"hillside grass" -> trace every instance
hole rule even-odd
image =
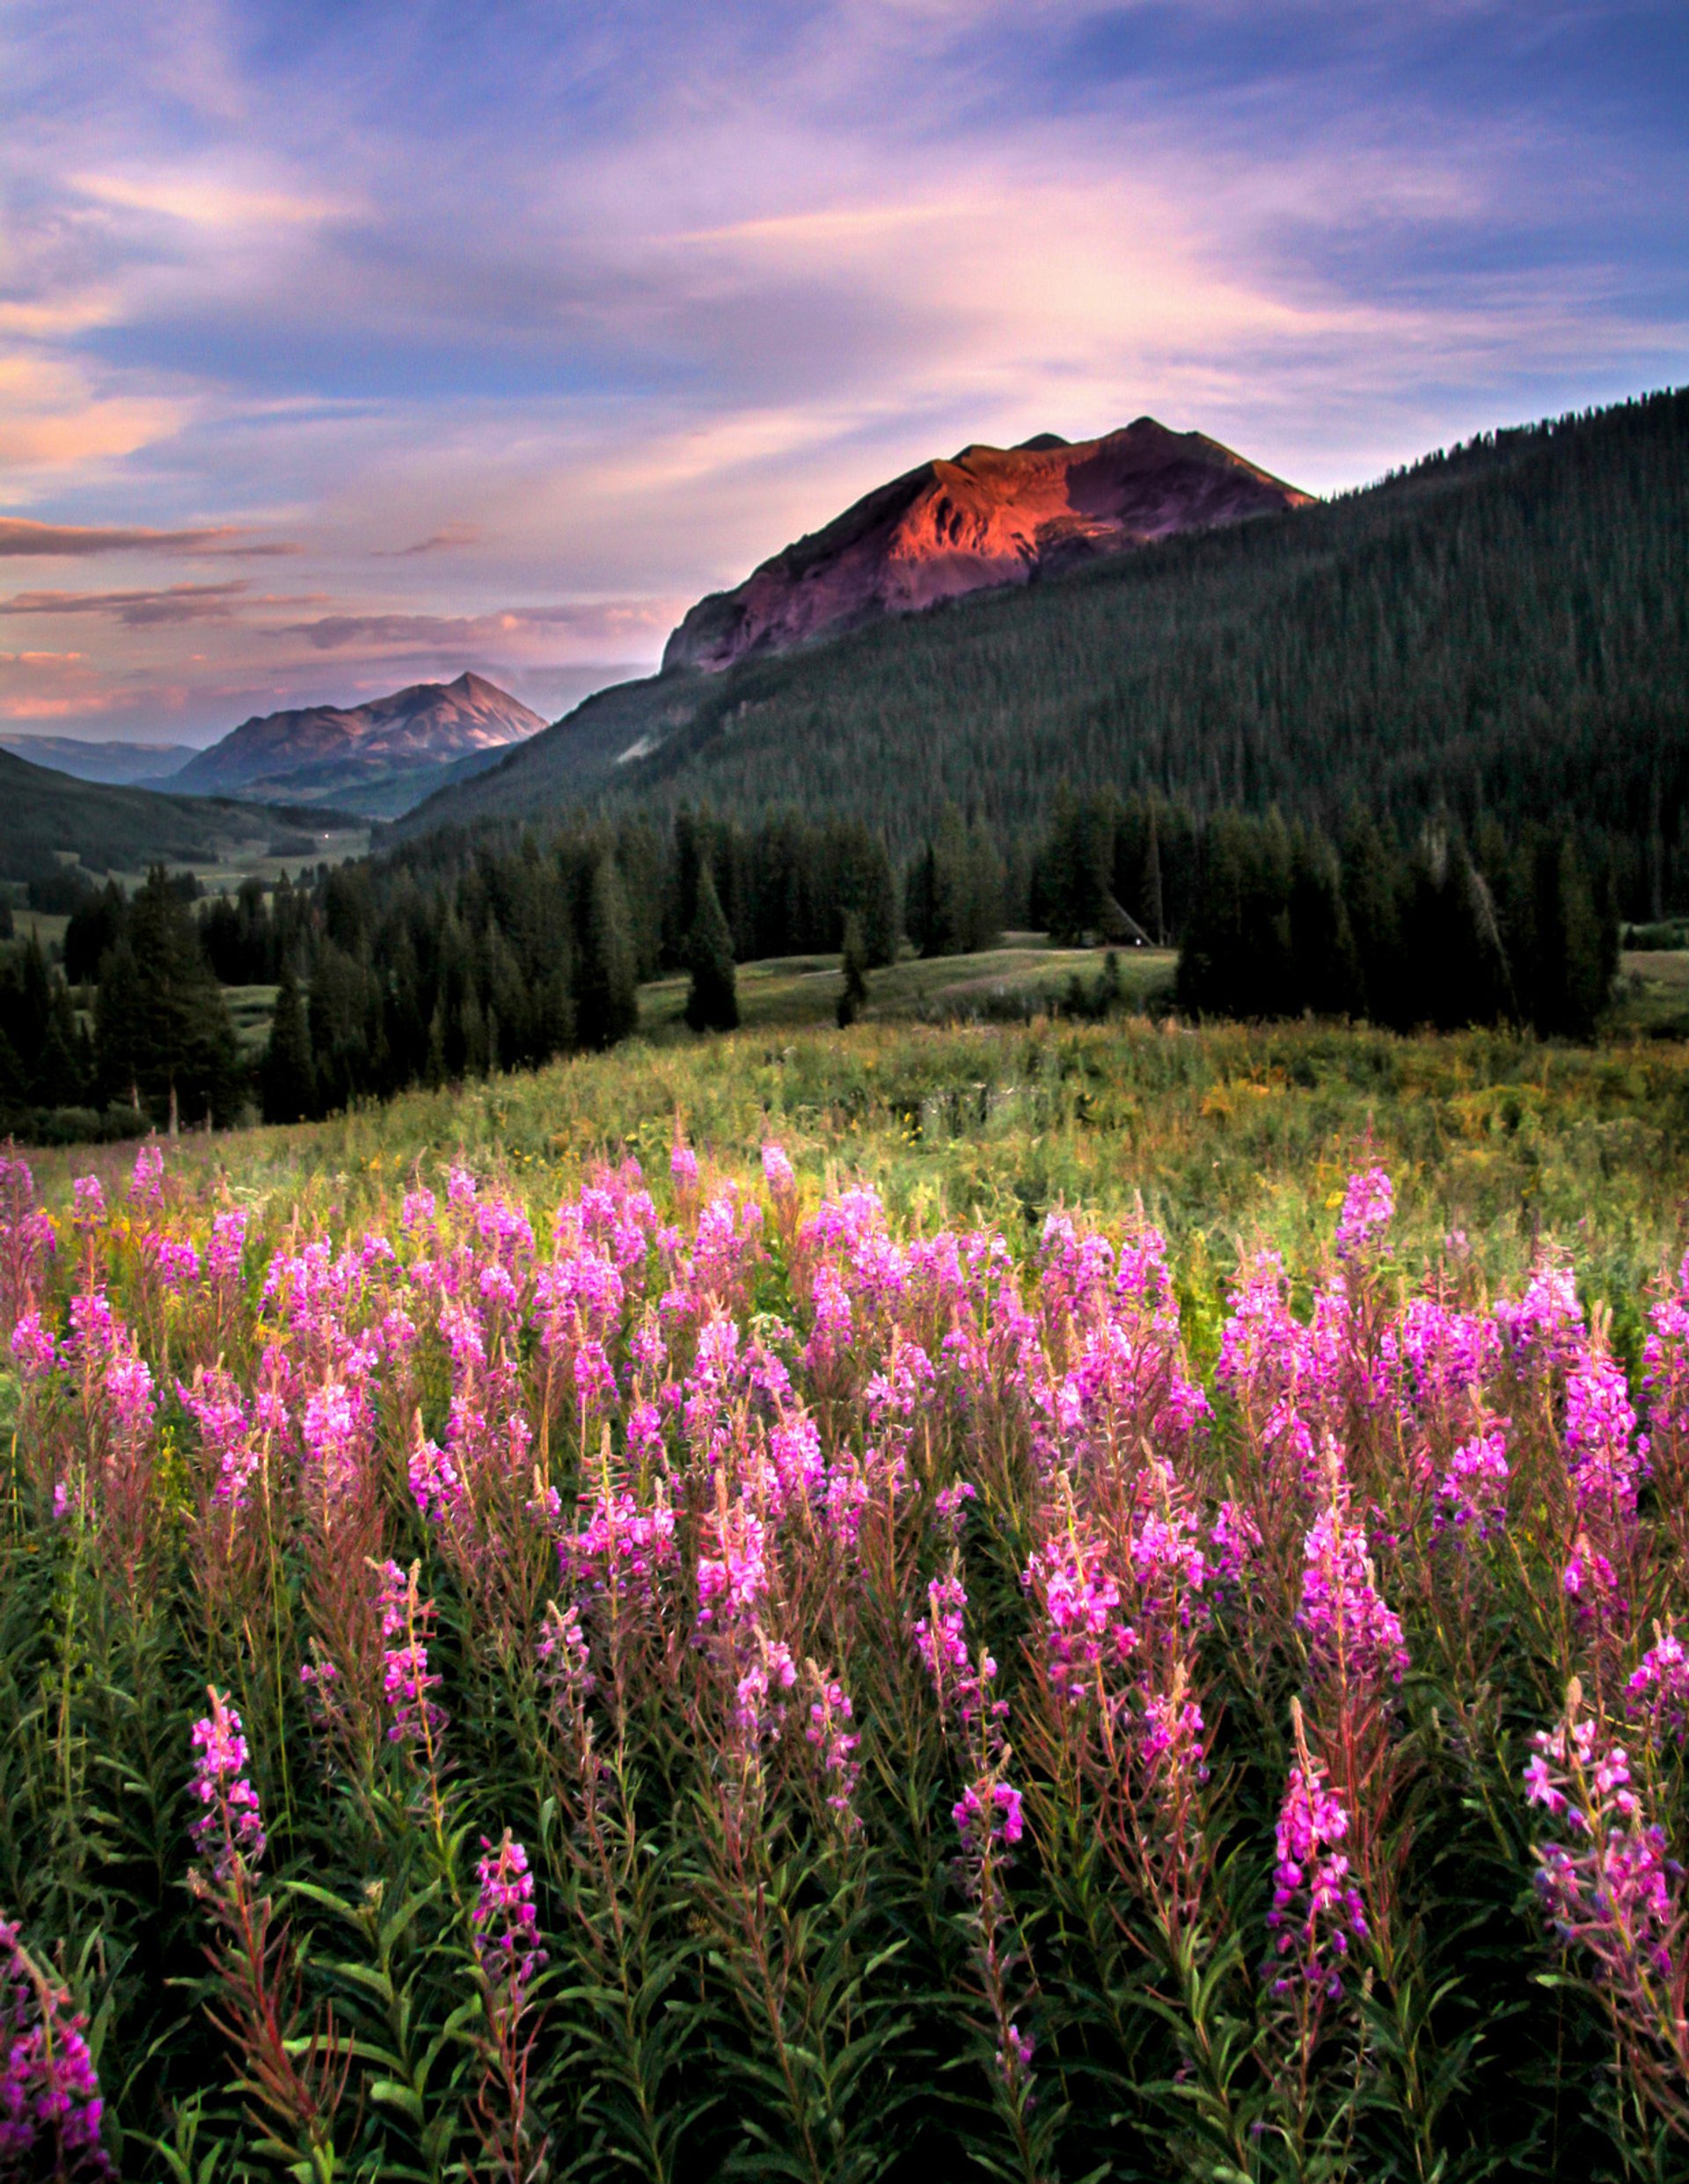
[[[1575,1250],[1587,1300],[1611,1310],[1620,1351],[1635,1353],[1648,1283],[1689,1250],[1689,1045],[1647,1037],[1583,1050],[1495,1033],[1415,1037],[1316,1026],[1181,1027],[1138,1017],[1095,1025],[1042,1019],[1025,1025],[867,1022],[844,1032],[783,1018],[718,1040],[659,1034],[535,1071],[400,1099],[317,1124],[184,1137],[171,1162],[217,1179],[233,1199],[294,1209],[302,1226],[388,1216],[413,1177],[464,1158],[543,1208],[598,1161],[632,1157],[662,1173],[677,1126],[721,1172],[751,1175],[769,1136],[827,1186],[866,1181],[901,1220],[989,1222],[1024,1246],[1061,1206],[1116,1223],[1139,1205],[1167,1234],[1198,1344],[1238,1267],[1257,1249],[1277,1248],[1297,1267],[1312,1263],[1351,1168],[1382,1162],[1397,1182],[1397,1250],[1405,1266],[1429,1265],[1447,1242],[1492,1285],[1516,1280],[1546,1244]],[[132,1148],[31,1153],[49,1203],[63,1202],[73,1173],[99,1172],[114,1186],[127,1172]]]

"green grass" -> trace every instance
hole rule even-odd
[[[865,1023],[846,1033],[787,1021],[707,1041],[668,1033],[537,1071],[403,1099],[318,1125],[185,1138],[172,1159],[217,1176],[232,1197],[297,1209],[303,1222],[355,1220],[390,1209],[414,1175],[464,1156],[543,1205],[596,1160],[635,1155],[654,1172],[664,1168],[676,1122],[722,1171],[753,1170],[764,1136],[779,1137],[809,1177],[869,1181],[902,1217],[990,1221],[1024,1245],[1061,1205],[1119,1222],[1139,1202],[1169,1236],[1199,1341],[1228,1275],[1247,1253],[1269,1246],[1305,1266],[1328,1231],[1346,1174],[1360,1162],[1383,1162],[1399,1189],[1398,1249],[1406,1265],[1428,1262],[1453,1234],[1488,1282],[1514,1281],[1545,1241],[1575,1247],[1587,1297],[1611,1308],[1620,1349],[1635,1352],[1648,1281],[1689,1249],[1689,1046],[1653,1039],[1577,1050],[1495,1034],[1417,1038],[1304,1026],[1186,1029],[1129,1017],[1106,1025]],[[119,1148],[31,1153],[50,1202],[62,1200],[77,1172],[121,1178],[131,1155]]]
[[[1058,1000],[1070,979],[1076,976],[1088,988],[1100,974],[1103,958],[1093,950],[1055,948],[1037,934],[1015,934],[996,949],[967,955],[929,959],[909,958],[871,973],[865,1022],[926,1017],[941,1020],[1027,1014]],[[748,1028],[830,1026],[844,982],[837,954],[770,959],[739,966],[736,982],[742,1025]],[[640,994],[641,1032],[656,1041],[683,1030],[689,980],[683,973],[644,985]],[[1172,951],[1123,951],[1119,959],[1127,1004],[1137,1008],[1170,987],[1177,957]]]

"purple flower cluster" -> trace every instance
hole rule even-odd
[[[430,1671],[428,1646],[435,1614],[434,1603],[419,1598],[420,1565],[413,1564],[408,1572],[391,1559],[382,1567],[377,1604],[383,1638],[390,1642],[383,1652],[383,1693],[390,1715],[387,1737],[391,1743],[435,1751],[446,1724],[445,1710],[429,1695],[440,1687],[441,1676]]]
[[[961,1798],[952,1807],[952,1816],[964,1853],[981,1856],[988,1844],[1006,1851],[1019,1843],[1024,1831],[1021,1793],[990,1772],[964,1789]]]
[[[239,1716],[214,1688],[210,1691],[211,1712],[194,1724],[191,1742],[195,1755],[193,1795],[201,1808],[191,1827],[197,1850],[210,1859],[213,1876],[219,1884],[254,1871],[267,1847],[260,1801],[249,1776],[250,1756]]]
[[[1136,1633],[1119,1618],[1120,1588],[1104,1567],[1101,1543],[1071,1533],[1048,1540],[1035,1552],[1021,1581],[1042,1609],[1045,1627],[1044,1656],[1050,1685],[1063,1705],[1078,1706],[1099,1691],[1099,1665],[1122,1662],[1136,1646]]]
[[[1348,1181],[1335,1236],[1335,1245],[1339,1257],[1354,1260],[1373,1247],[1394,1216],[1394,1195],[1391,1179],[1384,1170],[1376,1167],[1364,1173],[1352,1175]]]
[[[1346,1684],[1399,1684],[1410,1662],[1399,1618],[1378,1592],[1365,1528],[1347,1519],[1335,1499],[1306,1534],[1301,1597],[1297,1620],[1308,1643],[1311,1665],[1316,1677],[1341,1676]]]
[[[815,1694],[810,1704],[805,1735],[807,1742],[815,1749],[829,1808],[853,1827],[859,1827],[853,1801],[861,1766],[856,1757],[861,1741],[855,1731],[852,1701],[837,1681],[822,1678],[817,1672],[812,1681]]]
[[[1273,1940],[1266,1973],[1274,1993],[1287,1998],[1303,1988],[1317,1997],[1335,1999],[1343,1992],[1342,1970],[1353,1941],[1365,1941],[1369,1932],[1363,1899],[1350,1879],[1349,1857],[1338,1848],[1349,1834],[1350,1816],[1315,1764],[1293,1765],[1276,1830],[1276,1855],[1272,1906],[1266,1921]]]
[[[1627,1754],[1592,1717],[1577,1713],[1582,1693],[1573,1684],[1567,1717],[1554,1729],[1533,1735],[1533,1756],[1524,1772],[1526,1799],[1563,1824],[1571,1841],[1539,1844],[1536,1887],[1550,1926],[1564,1949],[1586,1953],[1618,2009],[1658,2037],[1663,2017],[1675,2023],[1670,1998],[1684,1941],[1681,1914],[1682,1868],[1669,1855],[1663,1828],[1646,1816]]]
[[[1631,1717],[1647,1723],[1656,1749],[1668,1735],[1681,1740],[1689,1730],[1689,1650],[1674,1632],[1663,1631],[1656,1625],[1656,1642],[1645,1654],[1627,1684],[1627,1706]]]
[[[63,2184],[104,2184],[117,2174],[100,2139],[104,2104],[87,2037],[87,2018],[71,2006],[69,1995],[24,1950],[19,1925],[0,1919],[0,2173],[7,2177],[63,2180]]]
[[[997,1674],[997,1662],[986,1654],[976,1662],[969,1653],[965,1631],[966,1592],[955,1571],[930,1581],[927,1590],[929,1613],[914,1623],[912,1634],[915,1648],[927,1672],[943,1713],[966,1733],[978,1721],[986,1705],[983,1691]]]
[[[472,1943],[483,1979],[497,1998],[500,2007],[514,2016],[547,1957],[540,1944],[533,1879],[525,1849],[507,1828],[498,1845],[482,1837],[483,1855],[477,1863],[478,1896],[470,1916]]]
[[[1497,1421],[1489,1430],[1463,1442],[1453,1452],[1437,1488],[1433,1523],[1434,1532],[1481,1541],[1495,1537],[1505,1528],[1510,1471],[1507,1455],[1506,1421]]]

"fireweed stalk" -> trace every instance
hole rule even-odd
[[[1009,1892],[1006,1876],[1025,1830],[1021,1790],[1008,1779],[1014,1757],[1005,1734],[1006,1703],[992,1695],[998,1664],[983,1647],[970,1654],[964,1623],[968,1600],[957,1557],[947,1572],[927,1586],[928,1613],[913,1625],[913,1645],[930,1680],[947,1747],[967,1773],[965,1784],[950,1813],[958,1847],[952,1870],[968,1907],[965,1916],[976,1991],[989,2012],[989,2023],[976,2027],[976,2039],[989,2057],[987,2084],[1017,2172],[1026,2184],[1039,2184],[1050,2173],[1053,2117],[1038,2118],[1030,2013],[1035,1996],[1027,1951]]]
[[[350,2056],[337,2036],[331,2011],[323,2011],[309,2034],[302,2035],[302,1983],[288,1930],[275,1922],[272,1899],[257,1883],[267,1842],[240,1720],[214,1686],[209,1691],[210,1711],[194,1726],[193,1839],[198,1861],[189,1874],[190,1886],[214,1925],[215,1938],[206,1949],[216,1986],[207,2012],[231,2045],[238,2070],[238,2086],[255,2105],[252,2113],[266,2149],[325,2184],[336,2175],[333,2125],[350,2066]]]
[[[1276,1829],[1272,1905],[1267,1917],[1269,1947],[1261,1974],[1269,2004],[1264,2040],[1273,2094],[1269,2112],[1298,2179],[1316,2173],[1341,2151],[1345,2161],[1354,2124],[1352,2100],[1320,2099],[1336,2073],[1325,2065],[1324,2048],[1335,2036],[1352,2046],[1364,2038],[1356,2016],[1355,1987],[1366,1976],[1360,1969],[1370,1937],[1365,1903],[1354,1879],[1347,1848],[1352,1816],[1309,1750],[1300,1705],[1292,1700],[1293,1762]]]
[[[1573,1678],[1556,1727],[1536,1733],[1524,1779],[1526,1800],[1559,1824],[1559,1836],[1533,1844],[1537,1891],[1549,1930],[1572,1972],[1592,1986],[1609,2019],[1617,2068],[1640,2129],[1648,2110],[1662,2118],[1678,2139],[1689,2138],[1689,1920],[1685,1917],[1683,1868],[1670,1854],[1664,1830],[1648,1812],[1626,1748],[1605,1720],[1584,1712],[1583,1687]]]
[[[486,2025],[484,2071],[475,2102],[484,2157],[500,2184],[526,2184],[545,2173],[545,2141],[530,2116],[530,2071],[544,2012],[533,2003],[534,1983],[548,1959],[539,1939],[532,1879],[525,1850],[507,1829],[497,1845],[482,1837],[482,1855],[476,1866],[478,1894],[470,1917],[472,1949]]]
[[[117,2175],[100,2137],[104,2102],[88,2042],[86,2017],[73,2007],[69,1993],[23,1946],[18,1925],[0,1918],[0,2175],[61,2180],[66,2184],[113,2184]]]
[[[682,2019],[667,2006],[676,1979],[692,1952],[665,1946],[665,1930],[672,1907],[672,1851],[640,1824],[640,1779],[627,1738],[626,1672],[612,1679],[608,1735],[603,1751],[590,1700],[599,1690],[579,1605],[547,1604],[536,1650],[539,1682],[545,1697],[546,1745],[556,1820],[543,1837],[549,1867],[573,1915],[565,1934],[588,2005],[580,2032],[597,2083],[590,2110],[618,2160],[654,2184],[669,2184],[687,2113],[672,2092]],[[614,1618],[603,1640],[620,1666],[622,1634]]]

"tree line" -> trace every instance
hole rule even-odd
[[[845,976],[839,1021],[860,1013],[873,973],[907,946],[931,957],[987,949],[1009,928],[1044,930],[1060,945],[1179,946],[1178,1003],[1194,1014],[1356,1016],[1401,1028],[1515,1020],[1549,1036],[1587,1037],[1605,1002],[1617,958],[1616,886],[1567,829],[1424,827],[1406,841],[1387,823],[1357,813],[1334,842],[1311,824],[1228,810],[1207,818],[1156,795],[1060,792],[1048,827],[1008,840],[950,810],[896,872],[887,844],[861,822],[773,814],[754,826],[687,810],[661,830],[646,820],[572,826],[552,837],[435,835],[398,852],[203,901],[192,880],[156,871],[132,894],[113,884],[77,899],[56,966],[33,936],[0,946],[0,1122],[84,1136],[236,1119],[250,1107],[279,1122],[617,1043],[638,1028],[640,984],[668,973],[687,975],[686,1022],[704,1032],[737,1023],[736,965],[760,957],[836,956]],[[274,1012],[261,1048],[242,1053],[226,989],[274,987]]]

